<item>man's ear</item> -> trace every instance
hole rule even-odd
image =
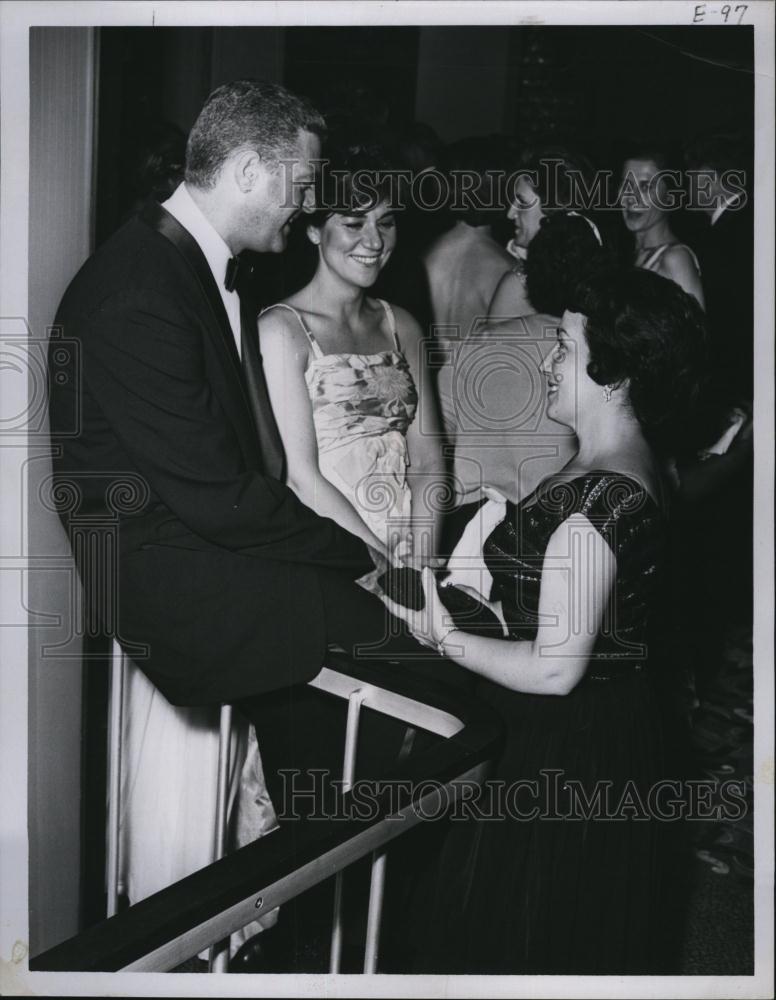
[[[253,190],[265,168],[261,157],[256,150],[247,149],[236,154],[233,160],[232,166],[234,179],[240,191],[246,193]]]

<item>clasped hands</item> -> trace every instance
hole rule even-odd
[[[391,614],[405,623],[415,638],[423,645],[442,652],[441,645],[448,634],[457,630],[449,613],[440,600],[437,590],[437,582],[432,568],[427,565],[421,569],[421,580],[424,596],[424,607],[418,611],[396,603],[384,593],[379,596]]]

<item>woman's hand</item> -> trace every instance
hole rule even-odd
[[[443,569],[446,564],[446,558],[439,556],[432,556],[421,553],[422,554],[414,554],[408,559],[403,564],[421,572],[424,568],[429,568],[433,570]]]
[[[460,591],[471,597],[488,610],[497,618],[502,627],[502,631],[505,638],[509,638],[509,631],[506,622],[501,600],[492,601],[487,599],[474,587],[464,584],[455,584],[455,589]]]
[[[431,569],[426,567],[422,570],[421,577],[425,600],[425,607],[418,611],[397,604],[384,594],[381,599],[391,614],[405,622],[413,635],[422,645],[436,649],[441,639],[451,631],[451,622],[449,614],[442,604],[437,593],[435,578]]]
[[[391,553],[391,561],[393,566],[400,567],[412,565],[413,551],[413,541],[411,532],[399,537]]]
[[[415,544],[415,536],[412,532],[408,532],[399,538],[392,551],[391,560],[393,565],[399,567],[409,567],[420,571],[427,566],[436,569],[444,568],[446,561],[444,557],[428,555],[424,537],[419,552]]]

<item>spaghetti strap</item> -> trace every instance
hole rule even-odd
[[[657,246],[652,254],[651,253],[641,266],[644,270],[649,270],[656,266],[663,254],[670,244],[665,243]]]
[[[683,243],[665,243],[656,247],[653,252],[641,266],[643,269],[650,270],[656,267],[656,266],[667,249],[684,249],[690,256],[699,275],[701,274],[701,268],[697,256],[691,247]]]
[[[279,302],[265,308],[260,314],[260,318],[268,311],[275,308],[283,308],[289,310],[297,319],[309,342],[314,355],[317,359],[323,357],[323,353],[314,336],[307,326],[299,312],[293,307],[287,303]]]
[[[390,304],[386,301],[382,299],[378,299],[388,319],[389,324],[394,340],[395,347],[397,351],[401,351],[401,348],[398,336],[397,327],[393,310]]]
[[[701,274],[701,269],[699,261],[697,256],[693,249],[688,245],[681,243],[674,245],[682,248],[688,252],[700,277]]]

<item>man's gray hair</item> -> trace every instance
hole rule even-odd
[[[210,94],[192,128],[187,141],[185,168],[185,182],[200,188],[212,187],[227,157],[240,148],[254,149],[272,163],[291,155],[296,145],[300,130],[322,135],[326,128],[324,119],[311,103],[277,84],[253,80],[239,80],[222,85]]]

